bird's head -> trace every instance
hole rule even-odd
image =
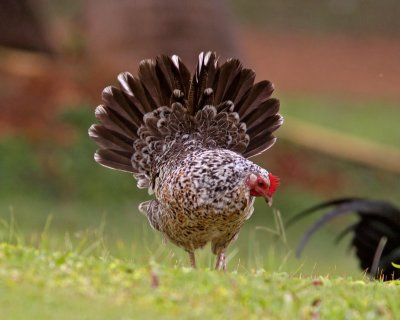
[[[269,206],[273,205],[272,204],[272,197],[274,193],[278,187],[280,181],[278,177],[273,175],[269,173],[266,175],[251,173],[247,178],[246,183],[250,191],[250,195],[255,197],[260,196],[264,197]]]

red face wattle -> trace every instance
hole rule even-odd
[[[247,183],[250,189],[250,195],[255,196],[260,196],[264,197],[269,205],[273,204],[272,203],[272,197],[274,193],[277,189],[279,185],[279,178],[269,173],[268,176],[269,180],[269,184],[262,176],[251,175],[249,178]]]

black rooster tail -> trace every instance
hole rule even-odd
[[[314,207],[308,210],[304,211],[302,215],[295,215],[300,218],[305,216],[304,213],[308,214],[331,206],[336,204],[336,207],[330,211],[326,213],[321,217],[306,231],[301,240],[296,250],[296,256],[299,257],[310,239],[322,226],[331,220],[341,215],[349,214],[354,212],[354,208],[352,206],[352,202],[340,201],[344,199],[340,199],[337,201],[331,201]],[[294,222],[294,219],[291,221]]]
[[[324,209],[334,205],[337,205],[345,203],[359,199],[357,198],[338,198],[340,199],[335,199],[320,203],[316,205],[304,210],[299,213],[296,214],[288,220],[285,224],[286,228],[290,226],[296,222],[304,218],[310,214],[314,213],[322,209]]]
[[[295,256],[299,256],[310,239],[324,224],[341,215],[355,213],[360,217],[359,221],[345,228],[336,239],[336,241],[341,240],[348,233],[353,232],[353,238],[350,244],[356,249],[356,253],[359,260],[361,269],[368,271],[372,277],[382,278],[387,280],[400,277],[400,270],[394,267],[392,263],[400,264],[400,210],[388,202],[354,198],[336,199],[317,205],[298,214],[289,220],[286,226],[290,225],[311,213],[333,206],[336,206],[321,217],[306,231],[297,248]]]
[[[262,152],[274,144],[275,138],[272,134],[284,122],[279,113],[279,100],[270,97],[273,91],[273,86],[268,80],[254,84],[255,74],[252,70],[244,69],[238,59],[229,59],[220,66],[216,54],[212,52],[199,54],[199,60],[193,78],[178,56],[160,56],[155,59],[141,61],[137,78],[126,72],[118,76],[119,88],[110,86],[105,89],[102,96],[104,104],[97,107],[95,114],[100,123],[92,126],[89,130],[89,134],[100,147],[95,156],[95,160],[102,165],[114,169],[133,173],[138,180],[138,186],[142,188],[151,187],[153,161],[165,151],[167,144],[184,136],[195,135],[204,145],[228,149],[250,157]]]

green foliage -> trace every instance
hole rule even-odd
[[[28,143],[26,140],[20,137],[7,137],[2,140],[0,146],[0,182],[0,195],[8,195],[17,193],[35,196],[45,193],[47,193],[51,190],[45,185],[47,185],[43,168],[35,155],[35,151],[33,145]],[[43,189],[34,187],[38,185],[43,186]]]
[[[86,107],[76,107],[60,115],[60,124],[69,126],[72,130],[67,142],[61,143],[51,137],[47,137],[36,143],[29,142],[26,138],[15,136],[4,138],[0,141],[0,165],[1,169],[0,174],[0,198],[7,198],[17,195],[22,195],[30,197],[39,197],[48,200],[64,200],[79,199],[87,201],[98,201],[104,198],[118,200],[122,200],[130,197],[141,198],[146,194],[138,190],[133,179],[127,174],[115,171],[105,170],[94,162],[93,155],[96,149],[96,145],[88,136],[87,132],[90,125],[96,121],[91,110]]]

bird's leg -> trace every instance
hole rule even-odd
[[[195,269],[196,269],[196,266],[195,255],[194,251],[190,251],[188,252],[189,254],[189,258],[191,267]]]
[[[219,250],[221,251],[218,251],[216,262],[215,269],[219,271],[221,270],[226,271],[226,263],[225,254],[224,250]]]

